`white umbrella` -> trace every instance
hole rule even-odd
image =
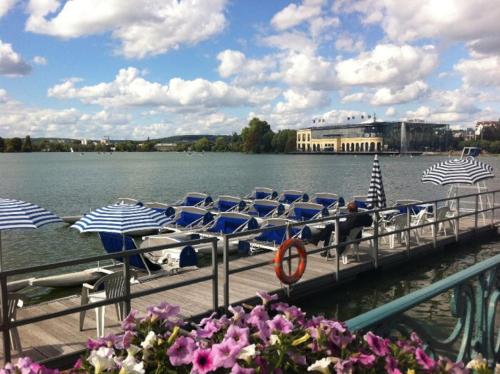
[[[38,228],[47,224],[61,222],[61,219],[49,211],[34,204],[18,200],[0,198],[0,270],[3,270],[2,256],[1,233],[3,230],[12,229],[25,229],[29,228],[34,229]]]
[[[377,155],[375,155],[373,163],[372,171],[369,189],[367,198],[367,202],[374,208],[386,208],[386,199],[382,179],[381,171]]]
[[[427,183],[432,183],[436,185],[459,184],[475,184],[482,180],[494,177],[493,168],[489,165],[468,157],[467,159],[458,159],[450,160],[438,163],[425,170],[422,177],[422,182]]]

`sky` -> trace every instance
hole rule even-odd
[[[473,126],[477,120],[497,120],[500,116],[500,0],[427,0],[411,1],[389,0],[304,0],[300,1],[254,0],[0,0],[0,137],[12,136],[131,139],[157,138],[185,134],[229,134],[240,131],[253,116],[267,121],[274,131],[312,126],[312,119],[322,118],[327,125],[357,121],[369,114],[380,120],[419,119],[450,124],[456,128]]]

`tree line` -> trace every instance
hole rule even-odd
[[[274,132],[268,123],[257,118],[253,118],[240,134],[236,132],[229,136],[207,137],[202,137],[195,141],[176,143],[175,151],[216,152],[274,153],[284,153],[296,151],[296,130],[281,130]],[[18,137],[7,139],[0,138],[0,152],[71,152],[108,152],[112,150],[120,152],[145,152],[156,151],[155,146],[156,142],[149,139],[145,141],[123,141],[105,144],[91,142],[85,145],[77,140],[64,142],[60,141],[50,141],[46,139],[40,139],[33,142],[28,134],[24,140]]]

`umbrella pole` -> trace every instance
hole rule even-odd
[[[3,258],[2,253],[2,244],[1,233],[2,233],[0,229],[0,271],[3,271],[3,261],[2,256]]]

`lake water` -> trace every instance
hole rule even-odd
[[[272,187],[278,191],[285,189],[297,189],[304,190],[311,194],[315,192],[337,192],[347,200],[354,195],[367,193],[373,160],[373,156],[299,155],[250,155],[235,153],[121,153],[108,154],[88,153],[34,153],[30,154],[0,154],[0,196],[32,202],[48,209],[61,216],[79,214],[112,203],[119,197],[131,197],[144,201],[174,202],[190,191],[206,192],[215,197],[220,194],[246,195],[256,186]],[[2,243],[5,268],[12,268],[104,253],[95,234],[82,235],[62,224],[54,224],[35,230],[11,230],[2,232]],[[435,156],[399,157],[383,156],[380,160],[386,194],[389,201],[404,198],[427,200],[446,196],[447,188],[420,183],[421,172],[431,165],[448,158]],[[482,157],[481,160],[490,164],[497,170],[500,166],[500,157]],[[496,179],[489,181],[490,186],[498,188],[499,184]]]

